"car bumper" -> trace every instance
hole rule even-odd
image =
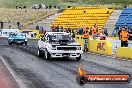
[[[66,57],[75,58],[80,56],[82,52],[83,54],[83,51],[79,50],[74,51],[70,51],[56,50],[49,50],[49,52],[51,55],[51,57],[55,58],[59,57],[57,58],[62,57]]]
[[[16,44],[25,43],[27,41],[10,41],[10,43]]]

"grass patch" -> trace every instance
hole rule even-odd
[[[13,23],[19,22],[25,26],[25,27],[29,25],[27,24],[30,24],[42,19],[43,18],[50,14],[52,14],[56,12],[57,10],[54,9],[50,10],[40,10],[26,9],[28,10],[21,9],[23,10],[15,9],[7,9],[3,8],[5,9],[0,8],[0,15],[1,13],[0,17],[0,21],[5,22],[9,23],[7,22],[11,21],[12,23],[15,22]],[[16,28],[16,25],[13,25],[13,28]]]

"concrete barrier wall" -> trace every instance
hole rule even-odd
[[[120,47],[118,48],[117,48],[116,52],[116,56],[121,58],[125,58],[132,59],[132,48],[124,47]]]
[[[89,40],[89,43],[88,48],[89,52],[92,52],[106,55],[112,55],[112,45],[109,41],[103,40]]]

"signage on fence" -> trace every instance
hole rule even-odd
[[[105,51],[104,45],[106,44],[104,43],[98,43],[97,47],[97,51],[101,50],[104,51]]]

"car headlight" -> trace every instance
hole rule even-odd
[[[8,40],[11,41],[13,41],[13,39]]]

